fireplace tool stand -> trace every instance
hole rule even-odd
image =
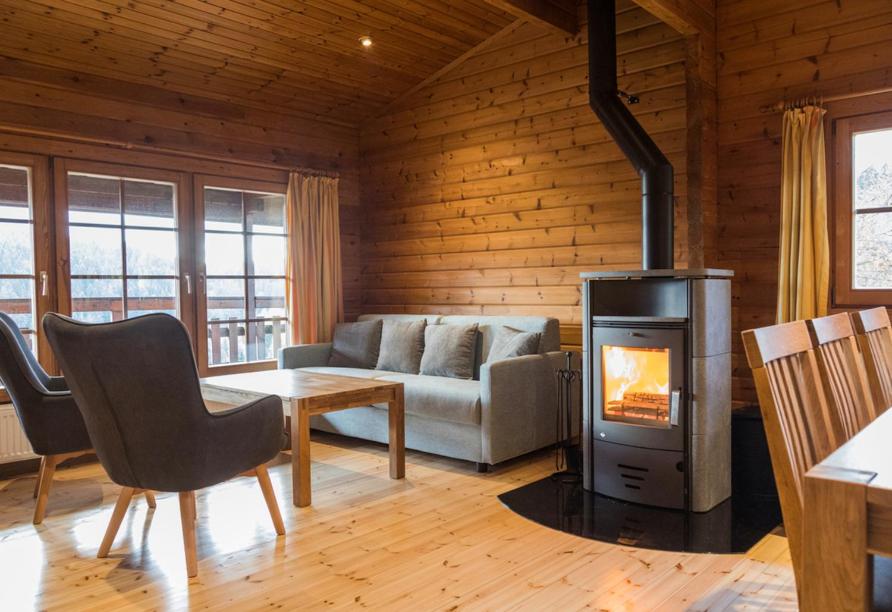
[[[581,411],[577,411],[579,417],[574,420],[574,387],[581,385],[582,378],[581,370],[572,368],[572,352],[566,351],[566,367],[555,369],[557,399],[556,406],[556,437],[557,441],[555,456],[555,472],[551,477],[568,483],[581,481],[582,471],[581,450],[578,444],[573,444],[574,428],[575,423],[576,434],[581,436]],[[577,397],[581,397],[581,389]]]

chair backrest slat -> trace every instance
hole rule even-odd
[[[816,353],[825,391],[839,413],[839,417],[847,438],[854,436],[877,416],[873,395],[869,386],[864,362],[855,335],[855,331],[848,313],[841,313],[808,321],[807,324]]]
[[[774,472],[782,507],[785,529],[788,537],[796,575],[801,571],[803,483],[805,473],[839,446],[847,438],[838,414],[826,392],[826,386],[822,383],[820,367],[808,328],[804,320],[785,324],[743,332],[743,339],[748,361],[753,372]]]
[[[851,314],[858,344],[862,352],[864,360],[867,379],[874,399],[874,404],[878,413],[882,412],[892,405],[892,327],[886,307],[879,307]]]

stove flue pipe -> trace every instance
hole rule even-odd
[[[673,241],[674,233],[674,175],[672,165],[637,121],[618,95],[616,63],[616,23],[615,0],[588,0],[589,104],[601,122],[642,178],[642,268],[646,270],[659,269],[672,269],[674,265]]]

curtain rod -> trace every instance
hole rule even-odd
[[[332,178],[340,178],[339,172],[319,169],[299,167],[288,167],[289,172],[297,172],[305,175],[314,176],[322,176]]]
[[[805,100],[813,98],[822,104],[832,102],[845,100],[892,92],[892,87],[886,87],[854,93],[840,94],[829,96],[804,96],[800,98]],[[771,105],[765,105],[759,108],[761,113],[780,112],[784,110],[795,103],[783,100]]]

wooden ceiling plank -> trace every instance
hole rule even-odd
[[[52,20],[44,19],[39,24],[43,31],[42,37],[53,36],[53,43],[59,44],[69,36],[76,39],[77,32],[70,22],[66,25],[62,24],[57,31]],[[326,99],[333,104],[355,104],[359,106],[364,105],[355,96],[349,97],[345,95],[335,96],[321,95],[308,87],[304,93],[313,94],[320,100]],[[163,58],[159,57],[147,64],[147,70],[153,71],[165,70],[168,61],[174,58],[169,54],[165,54]],[[281,89],[283,100],[290,100],[295,94],[299,94],[302,88],[293,86],[286,88],[276,84],[274,89]],[[129,56],[133,51],[132,45],[128,53],[110,50],[109,53],[115,53],[115,63],[126,64]],[[185,62],[180,66],[173,67],[177,72],[187,76],[195,66]],[[263,86],[267,81],[255,80],[251,83],[245,83],[244,90],[251,91]],[[191,78],[200,80],[209,78],[208,73],[195,72]],[[145,59],[136,54],[136,60],[144,63]],[[39,40],[41,36],[34,36],[29,39],[35,42]],[[250,71],[246,69],[245,78],[251,78]],[[138,47],[143,43],[135,42],[132,44]],[[16,35],[10,32],[10,38]],[[71,41],[74,46],[77,41]],[[83,51],[80,47],[77,51]],[[231,74],[231,70],[226,73]]]
[[[427,49],[421,54],[422,48],[407,41],[406,47],[418,52],[413,56],[388,44],[386,40],[382,41],[371,50],[363,48],[358,41],[360,34],[344,33],[345,28],[324,28],[315,20],[295,11],[274,21],[259,18],[245,11],[246,6],[229,0],[177,0],[180,4],[200,10],[215,9],[213,14],[235,21],[242,22],[251,27],[280,35],[342,55],[357,63],[378,65],[417,77],[429,73],[451,57],[452,53]]]
[[[681,34],[688,35],[706,35],[714,37],[716,25],[715,11],[710,12],[690,0],[635,0],[641,7],[659,18]]]
[[[396,83],[414,79],[414,76],[380,66],[366,65],[352,65],[331,54],[321,53],[315,45],[303,43],[299,39],[285,38],[272,33],[248,27],[241,23],[223,18],[219,18],[196,10],[179,2],[173,3],[163,0],[56,0],[64,2],[94,2],[118,13],[139,14],[153,19],[158,26],[163,28],[176,24],[187,29],[186,35],[207,37],[216,44],[246,51],[257,58],[263,57],[269,60],[277,60],[280,67],[284,69],[294,68],[296,64],[314,66],[319,72],[320,77],[330,81],[345,77],[362,81],[368,76]]]
[[[135,45],[147,34],[156,36],[162,46],[181,48],[187,44],[217,52],[223,47],[214,37],[203,32],[190,31],[188,27],[182,25],[178,31],[171,32],[170,28],[165,29],[157,26],[158,19],[147,17],[145,22],[135,21],[129,17],[141,17],[137,15],[108,15],[95,25],[99,28],[125,28],[134,33]],[[250,46],[242,45],[242,49],[232,51],[249,67],[263,61],[265,66],[272,64],[276,71],[272,80],[279,80],[289,69],[300,68],[308,75],[323,80],[318,86],[323,89],[339,81],[335,78],[328,79],[329,74],[314,70],[309,70],[308,62],[295,63],[292,55],[279,61],[269,62],[250,52]],[[75,9],[89,18],[95,15],[101,15],[103,11],[83,6],[78,2],[63,0],[36,0],[26,5],[42,3],[54,12],[66,12],[66,8]],[[343,85],[355,94],[354,88],[367,82],[364,74],[362,80],[341,80]],[[231,61],[231,56],[223,55],[220,61],[220,67],[226,67]],[[386,85],[382,83],[378,93],[386,94]],[[55,8],[57,4],[64,8]],[[85,27],[91,27],[89,21]]]
[[[309,0],[308,4],[315,6],[326,4],[330,6],[338,6],[354,11],[364,19],[369,18],[385,19],[396,32],[414,25],[413,31],[422,32],[438,32],[460,42],[465,47],[475,44],[491,33],[480,24],[468,24],[453,16],[447,16],[441,21],[432,21],[430,17],[431,11],[423,2],[419,3],[411,0],[404,2],[392,2],[388,0],[377,0],[373,3],[350,0]],[[287,0],[268,0],[280,4],[287,4]]]
[[[17,42],[10,36],[0,39],[0,54],[29,61],[38,61],[43,64],[63,69],[70,69],[76,67],[100,76],[114,76],[138,86],[147,84],[159,87],[168,87],[175,91],[213,97],[227,102],[237,102],[262,109],[276,109],[284,113],[290,113],[346,125],[356,125],[355,121],[344,120],[342,115],[325,114],[325,108],[318,107],[313,111],[295,107],[289,107],[289,100],[283,99],[277,100],[263,96],[236,95],[222,87],[214,87],[212,83],[202,83],[194,80],[184,79],[178,80],[171,75],[165,80],[160,80],[152,76],[141,76],[132,72],[120,71],[118,66],[111,62],[104,66],[98,66],[94,56],[81,57],[73,51],[68,52],[68,58],[59,58],[58,46],[33,39],[28,39],[18,47],[12,46]]]
[[[575,3],[570,11],[570,3],[565,2],[557,3],[553,0],[485,0],[489,3],[520,18],[528,20],[558,29],[567,34],[576,35],[579,30],[579,25],[575,10]]]
[[[402,23],[399,19],[389,22],[376,18],[373,14],[361,15],[350,9],[335,6],[329,1],[317,3],[304,1],[297,10],[294,4],[277,4],[272,0],[206,0],[215,3],[223,1],[236,5],[255,7],[263,6],[269,13],[271,20],[307,18],[318,22],[322,28],[335,28],[350,31],[354,45],[360,36],[369,35],[386,40],[399,28],[408,24]],[[433,29],[437,24],[429,24],[428,27],[414,29],[412,36],[398,35],[399,48],[409,50],[417,49],[421,52],[433,50],[447,54],[451,57],[467,48],[468,43],[452,38]],[[404,26],[401,31],[406,32]]]

